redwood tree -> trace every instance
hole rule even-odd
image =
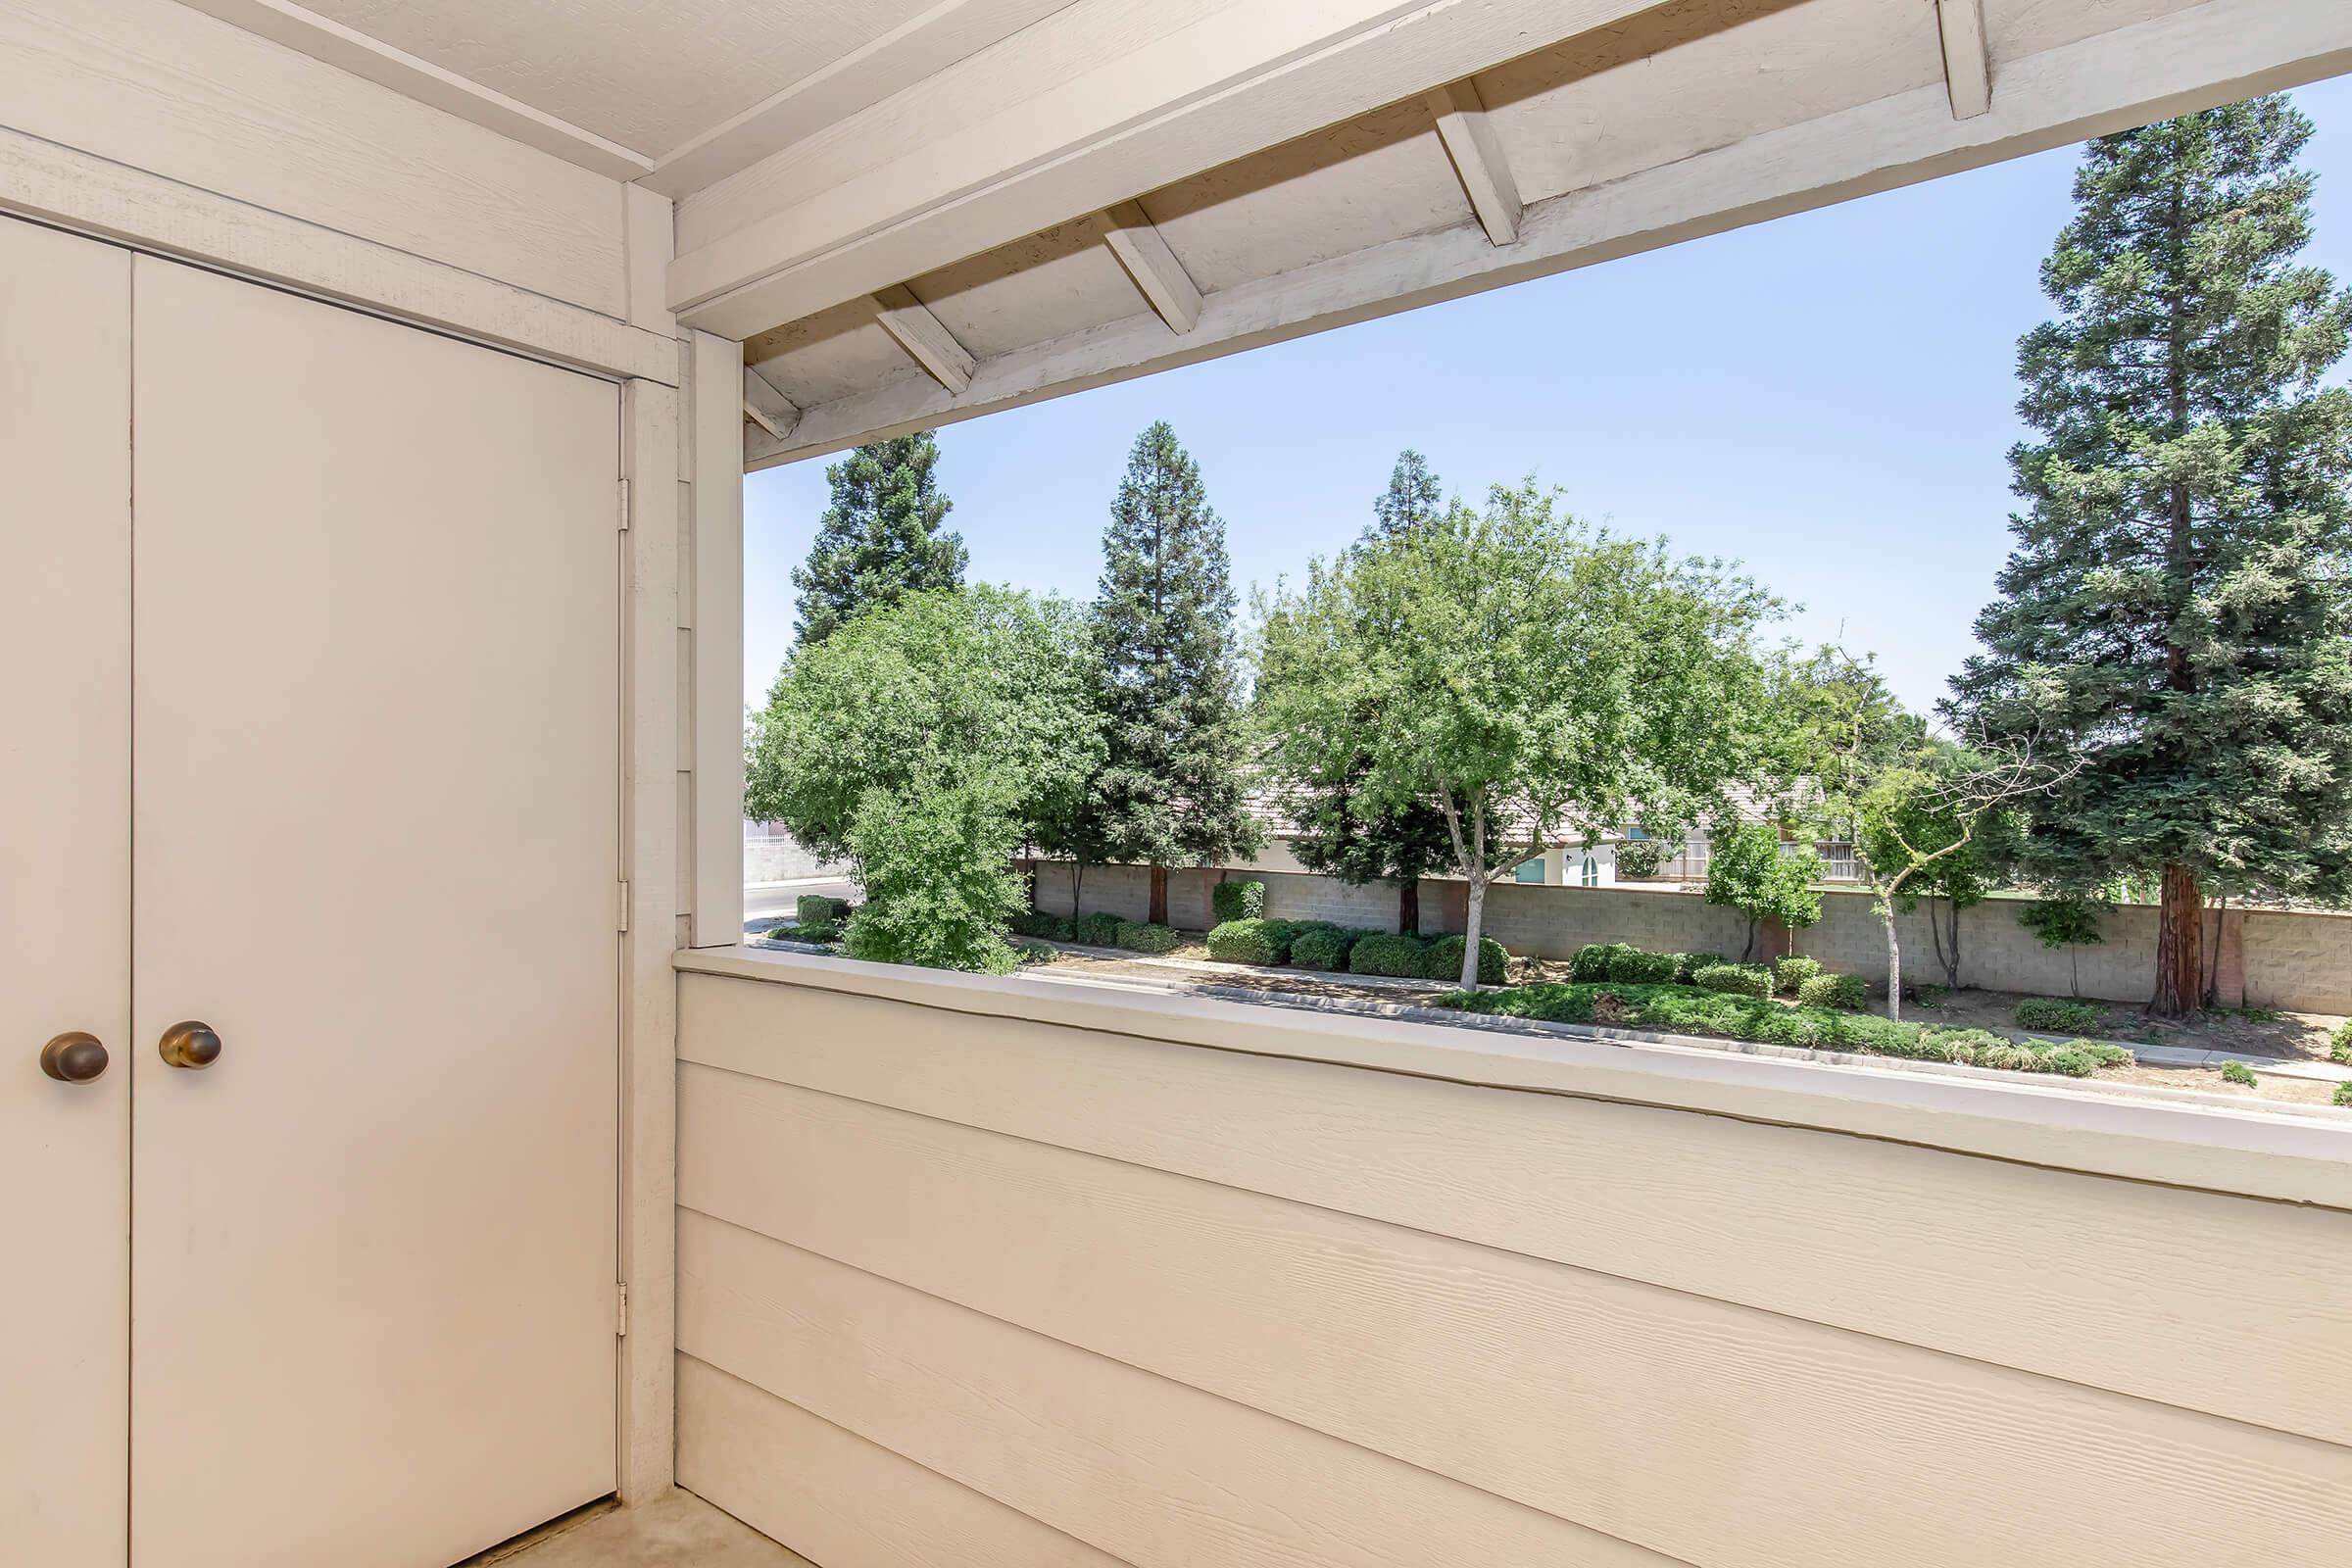
[[[2178,1017],[2200,1004],[2200,883],[2213,879],[2281,897],[2340,901],[2352,885],[2352,396],[2322,379],[2347,349],[2347,300],[2328,272],[2293,261],[2309,240],[2312,176],[2293,164],[2313,128],[2283,96],[2273,95],[2102,138],[2088,145],[2075,184],[2076,211],[2041,271],[2059,316],[2020,341],[2021,413],[2038,436],[2013,449],[2015,546],[1976,629],[1985,648],[1954,682],[1953,711],[1985,736],[2059,743],[2077,764],[2061,784],[2029,800],[2028,870],[2052,888],[2089,888],[2116,876],[2156,876],[2162,895],[2152,1011]]]

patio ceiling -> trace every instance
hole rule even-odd
[[[2203,105],[2352,70],[2352,6],[2309,0],[188,0],[188,4],[604,172],[650,186],[677,203],[666,301],[684,324],[746,342],[746,463],[759,467],[1181,365],[1974,167]]]

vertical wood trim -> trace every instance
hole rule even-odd
[[[665,279],[667,268],[674,257],[673,209],[669,199],[639,185],[622,186],[626,250],[626,306],[629,324],[667,336],[675,334],[676,320],[665,305]]]
[[[1096,223],[1110,251],[1150,305],[1174,333],[1187,333],[1197,324],[1202,306],[1202,295],[1138,201],[1118,203],[1096,217]]]
[[[906,284],[895,284],[873,295],[877,322],[922,368],[952,393],[960,393],[969,387],[975,366],[974,358]]]
[[[1937,18],[1949,98],[1954,119],[1967,120],[1986,114],[1990,106],[1989,65],[1983,0],[1937,0]]]
[[[741,343],[697,330],[691,336],[688,380],[692,388],[692,431],[695,470],[693,650],[695,816],[692,851],[695,864],[694,947],[732,946],[741,940],[743,920],[742,805],[743,801],[743,364]]]
[[[677,751],[679,691],[677,611],[678,486],[673,477],[680,435],[677,390],[640,379],[622,386],[622,471],[628,481],[629,528],[620,537],[627,587],[624,613],[624,857],[634,908],[623,943],[619,1272],[629,1287],[628,1332],[620,1339],[618,1495],[629,1504],[657,1496],[672,1485],[674,1471],[675,981],[669,967],[675,933],[671,909],[678,881]]]
[[[1435,90],[1429,95],[1439,134],[1471,206],[1492,242],[1497,246],[1512,244],[1517,238],[1522,203],[1514,178],[1474,82],[1466,77]]]

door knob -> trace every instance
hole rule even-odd
[[[38,1056],[43,1073],[57,1081],[75,1084],[90,1082],[102,1075],[109,1063],[109,1054],[101,1042],[89,1033],[76,1031],[60,1034],[46,1043]]]
[[[160,1054],[169,1065],[179,1068],[198,1069],[207,1067],[220,1057],[222,1048],[220,1038],[209,1025],[195,1021],[183,1021],[172,1026],[165,1032],[159,1043]]]

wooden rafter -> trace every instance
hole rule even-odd
[[[1963,120],[1982,116],[1990,110],[1989,69],[1983,0],[1937,0],[1937,13],[1948,94],[1954,118]]]
[[[1187,333],[1198,323],[1203,297],[1139,203],[1133,200],[1120,203],[1098,215],[1095,220],[1107,246],[1137,287],[1171,331]]]
[[[874,294],[878,323],[941,385],[952,393],[959,394],[969,387],[976,361],[906,285],[897,283]]]
[[[1522,205],[1517,186],[1474,82],[1466,77],[1432,91],[1430,97],[1436,127],[1474,212],[1494,245],[1506,246],[1517,240]]]

